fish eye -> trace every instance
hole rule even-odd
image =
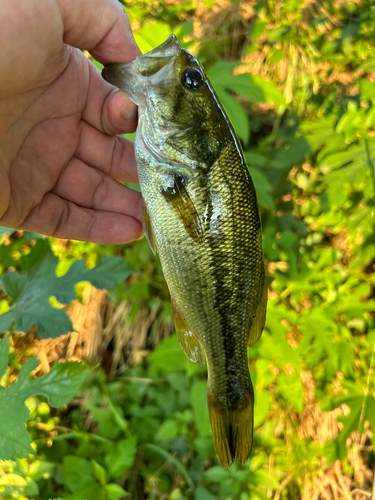
[[[189,68],[182,72],[181,78],[183,85],[187,88],[191,90],[195,90],[199,88],[201,86],[202,78],[202,77],[199,71],[193,68]]]

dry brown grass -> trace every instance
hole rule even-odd
[[[23,364],[30,356],[35,355],[39,358],[40,364],[33,374],[39,376],[50,371],[52,363],[70,360],[74,361],[83,360],[92,365],[100,364],[108,374],[114,375],[117,370],[121,371],[127,366],[138,363],[164,338],[169,337],[174,330],[173,320],[161,320],[159,316],[160,307],[156,307],[152,310],[148,308],[141,309],[134,320],[131,319],[132,303],[121,301],[117,306],[110,301],[104,291],[98,290],[88,284],[84,289],[82,304],[77,299],[68,310],[74,328],[72,332],[54,339],[41,339],[32,331],[26,336],[22,334],[13,334],[10,340],[11,344],[16,348],[20,363]],[[10,378],[13,379],[18,375],[14,372]]]

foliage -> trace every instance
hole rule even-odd
[[[374,202],[375,188],[375,88],[374,81],[375,9],[372,2],[307,2],[303,0],[244,2],[163,3],[131,0],[125,3],[141,49],[147,51],[175,31],[183,45],[201,59],[239,135],[257,191],[262,213],[265,258],[269,277],[269,302],[266,327],[260,341],[249,350],[251,371],[255,392],[255,443],[250,463],[223,470],[216,463],[207,411],[205,370],[188,362],[174,336],[163,341],[147,359],[109,381],[100,370],[90,370],[78,396],[67,410],[54,411],[41,397],[27,400],[32,416],[27,426],[37,455],[3,463],[0,490],[2,498],[118,499],[230,499],[251,500],[277,497],[281,500],[301,499],[316,474],[325,472],[338,459],[349,478],[355,474],[349,448],[364,434],[362,459],[369,470],[374,470],[375,422],[375,292]],[[75,283],[87,279],[99,287],[115,287],[109,294],[114,302],[131,301],[133,318],[145,306],[152,308],[158,300],[166,317],[171,315],[168,292],[159,263],[144,241],[117,247],[38,239],[36,234],[0,232],[0,270],[2,274],[0,300],[0,329],[37,327],[41,336],[69,329],[63,308],[75,297]],[[323,414],[335,410],[340,426],[323,442],[317,431],[304,428],[304,418],[318,404]],[[16,399],[25,412],[24,400],[31,395],[49,396],[29,377],[30,365],[25,366],[18,377],[26,377],[34,391]],[[20,381],[1,390],[0,398],[19,387]],[[0,366],[5,366],[7,351],[1,341]],[[366,483],[355,486],[369,488]]]
[[[1,459],[5,460],[21,458],[33,452],[31,445],[31,440],[24,426],[29,417],[29,412],[24,403],[29,398],[37,394],[45,396],[48,400],[49,404],[54,407],[61,406],[68,403],[82,383],[85,376],[86,369],[84,363],[74,363],[70,362],[54,365],[49,373],[38,379],[31,378],[30,374],[39,364],[38,358],[30,358],[24,365],[19,374],[18,381],[8,387],[0,387],[0,439]],[[7,369],[8,357],[8,341],[3,339],[0,343],[0,375],[4,375]]]
[[[110,288],[122,282],[133,271],[126,261],[111,256],[103,257],[93,269],[86,269],[83,260],[76,260],[63,276],[56,276],[55,271],[58,260],[53,254],[46,240],[39,239],[28,255],[20,258],[21,273],[11,272],[5,273],[1,279],[0,285],[5,293],[14,300],[13,307],[0,317],[0,331],[7,331],[14,325],[14,330],[27,332],[34,324],[40,337],[56,337],[72,330],[72,325],[65,311],[53,308],[49,302],[50,297],[55,297],[60,304],[69,304],[75,297],[74,286],[77,282],[89,281],[98,288]]]

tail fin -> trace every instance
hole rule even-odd
[[[234,460],[244,464],[248,459],[252,449],[253,433],[253,397],[249,393],[248,404],[237,409],[229,410],[225,408],[208,394],[208,405],[215,449],[219,462],[222,467],[230,467]]]

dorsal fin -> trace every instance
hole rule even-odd
[[[172,311],[174,319],[177,336],[180,344],[185,353],[189,360],[198,365],[203,367],[205,364],[205,357],[203,349],[197,337],[191,330],[187,324],[185,320],[178,310],[173,300],[172,301]]]
[[[157,245],[156,241],[152,227],[151,222],[147,208],[145,203],[143,203],[142,215],[143,223],[143,227],[146,238],[153,253],[154,253],[155,256],[157,252]]]
[[[189,195],[185,187],[183,178],[175,175],[174,179],[174,183],[173,187],[164,189],[162,193],[172,206],[177,216],[183,223],[188,234],[198,243],[203,239],[203,228],[199,216]]]
[[[265,323],[266,317],[267,295],[267,286],[264,266],[262,263],[262,267],[258,292],[258,305],[257,310],[249,331],[248,338],[248,343],[250,346],[256,343],[259,339],[262,333]]]

